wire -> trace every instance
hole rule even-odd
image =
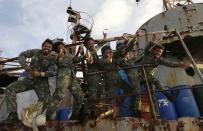
[[[94,20],[92,16],[85,12],[81,12],[80,10],[80,13],[83,13],[90,17],[92,20],[92,22],[90,30],[91,31],[94,25]]]

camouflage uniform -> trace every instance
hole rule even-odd
[[[100,98],[102,94],[103,90],[99,85],[101,79],[101,75],[99,74],[100,75],[96,74],[95,74],[93,75],[88,75],[87,78],[88,89],[89,99],[93,99]],[[88,73],[99,71],[100,68],[97,62],[99,61],[99,58],[96,52],[97,51],[92,51],[90,52],[93,59],[93,63],[87,63]]]
[[[135,64],[132,64],[133,58],[132,60],[128,58],[128,53],[133,49],[134,45],[136,39],[135,38],[128,41],[128,45],[124,45],[124,42],[120,43],[117,44],[116,52],[113,55],[114,59],[118,59],[116,60],[120,62],[118,62],[120,67],[132,66]],[[129,85],[128,83],[128,88],[126,88],[124,89],[126,93],[138,92],[139,88],[139,83],[137,69],[133,68],[134,69],[128,69],[124,71],[127,73],[130,83]],[[137,111],[139,108],[139,104],[140,96],[138,95],[132,97],[132,106],[131,108],[135,111]],[[126,55],[122,55],[122,50],[124,50],[125,54]],[[119,44],[121,45],[118,45]]]
[[[76,63],[80,61],[85,58],[82,56],[77,58],[73,57],[70,53],[66,53],[63,59],[58,58],[58,74],[56,78],[56,87],[55,91],[52,96],[49,103],[47,111],[47,115],[49,115],[53,114],[60,105],[62,103],[60,103],[64,98],[66,94],[65,94],[67,89],[69,89],[75,100],[75,102],[73,106],[73,115],[78,115],[80,111],[80,109],[83,103],[84,99],[84,94],[80,86],[75,77],[74,68],[74,63]]]
[[[145,67],[145,71],[149,82],[150,82],[155,85],[155,87],[159,89],[160,90],[164,90],[163,86],[161,84],[158,79],[153,76],[154,73],[158,65],[164,65],[170,67],[180,67],[180,63],[176,62],[169,61],[161,57],[159,58],[154,57],[151,51],[154,48],[155,44],[155,43],[150,42],[146,47],[145,49],[144,56],[141,62],[141,64],[152,64],[155,66]],[[141,68],[139,71],[139,77],[141,81],[145,80],[144,77],[143,71]]]
[[[55,76],[57,73],[57,67],[55,64],[56,60],[56,56],[53,54],[51,54],[47,56],[43,56],[43,54],[42,50],[36,49],[31,49],[33,50],[28,50],[23,52],[19,55],[18,60],[21,66],[25,68],[27,66],[26,59],[26,58],[30,58],[32,59],[30,65],[31,65],[33,70],[39,71],[41,72],[45,72],[45,76],[43,77],[35,77],[29,76],[23,79],[12,83],[7,87],[5,92],[6,96],[5,98],[7,105],[7,109],[9,113],[18,111],[17,110],[16,97],[16,93],[22,92],[26,90],[33,89],[35,90],[37,95],[38,95],[40,101],[44,102],[44,107],[42,108],[46,108],[47,102],[48,104],[48,99],[46,99],[50,97],[50,92],[49,88],[48,77],[53,76]]]
[[[115,89],[116,87],[120,87],[125,89],[127,85],[120,77],[118,73],[118,72],[119,71],[114,69],[117,68],[120,62],[120,61],[115,60],[117,59],[112,59],[112,63],[107,62],[105,58],[101,58],[98,63],[99,63],[99,64],[102,68],[104,70],[110,70],[110,72],[108,72],[108,71],[104,73],[104,78],[105,84],[104,89],[105,87],[105,96],[108,97],[114,97],[115,95]],[[116,105],[121,104],[121,102],[120,104],[121,99],[117,99],[112,101],[112,104]],[[114,71],[111,70],[113,69]]]

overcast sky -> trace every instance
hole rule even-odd
[[[59,38],[64,38],[66,42],[68,33],[67,28],[67,21],[68,15],[66,12],[66,10],[69,5],[70,1],[68,0],[0,0],[0,50],[4,50],[1,56],[6,57],[14,57],[18,55],[21,51],[34,48],[40,48],[43,41],[47,38],[53,39],[58,37]],[[137,5],[136,0],[72,0],[72,8],[81,11],[86,12],[93,17],[95,23],[93,29],[92,35],[96,38],[102,38],[102,31],[107,28],[108,36],[114,36],[121,35],[125,32],[130,33],[134,33],[145,22],[152,17],[160,13],[163,9],[162,0],[141,0]],[[192,0],[195,2],[203,2],[203,0]]]

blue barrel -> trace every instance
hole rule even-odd
[[[193,93],[197,104],[199,108],[200,116],[203,116],[203,84],[198,84],[200,85],[193,85]]]
[[[131,96],[126,96],[121,104],[120,109],[120,117],[130,117],[135,116],[135,113],[132,111],[130,109],[132,101],[132,100]],[[123,95],[124,91],[124,90],[120,88],[116,88],[115,91],[116,96],[118,96]]]
[[[160,118],[170,120],[175,120],[177,119],[177,115],[176,111],[175,106],[173,103],[168,100],[164,94],[160,92],[156,92],[155,95],[156,99],[159,112]],[[146,91],[144,84],[141,84],[140,87],[141,92]],[[170,89],[166,87],[164,87],[167,89]]]
[[[192,89],[182,89],[185,88],[190,88],[190,86],[186,85],[181,85],[174,88],[180,89],[179,92],[179,94],[176,99],[175,104],[176,110],[179,117],[186,116],[195,117],[199,117],[200,115],[197,104],[196,103],[195,99],[191,90]]]
[[[175,105],[166,98],[164,94],[160,92],[156,92],[155,94],[157,102],[157,104],[159,112],[160,118],[170,120],[175,120],[177,119],[177,115],[175,107]]]
[[[66,121],[71,117],[72,113],[72,109],[68,107],[63,107],[65,108],[59,109],[58,113],[57,120],[62,121]]]

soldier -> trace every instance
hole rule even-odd
[[[104,69],[102,70],[106,70],[107,72],[104,73],[105,88],[105,92],[107,97],[111,97],[115,96],[115,89],[118,87],[125,89],[127,85],[120,77],[118,73],[119,69],[120,69],[119,65],[121,65],[119,60],[113,58],[113,54],[110,46],[103,46],[101,50],[102,54],[102,58],[100,59],[98,63]],[[113,104],[114,112],[114,117],[119,116],[119,111],[118,113],[119,107],[120,105],[122,100],[119,98],[120,99],[115,99],[109,104]],[[109,69],[110,72],[108,72]]]
[[[141,64],[154,64],[154,66],[146,67],[145,68],[148,81],[155,85],[156,88],[160,90],[164,90],[163,86],[161,84],[158,79],[153,76],[153,74],[158,65],[163,65],[171,67],[178,67],[185,68],[189,67],[189,65],[181,62],[174,62],[167,60],[160,56],[163,54],[164,48],[163,46],[152,41],[153,42],[149,42],[149,43],[146,47],[144,51],[144,56],[141,62]],[[176,94],[172,94],[171,96],[168,92],[162,92],[170,99],[168,100],[174,101],[176,96]],[[139,76],[140,80],[144,80],[144,76],[143,71],[141,68],[139,71]]]
[[[133,64],[132,62],[135,58],[135,56],[131,56],[130,52],[131,52],[134,46],[134,44],[136,40],[136,38],[130,39],[124,34],[124,36],[123,34],[124,40],[117,41],[116,50],[113,55],[114,59],[117,59],[117,61],[120,61],[120,67],[132,66]],[[134,69],[128,69],[124,71],[127,73],[128,79],[130,81],[126,81],[126,82],[130,88],[125,88],[125,91],[128,93],[134,93],[138,92],[139,88],[139,82],[138,78],[137,69],[133,68]],[[132,101],[131,110],[135,112],[136,115],[138,115],[139,109],[139,102],[140,98],[139,95],[133,96],[132,97]]]
[[[48,77],[55,76],[57,73],[56,59],[56,55],[52,54],[52,50],[53,44],[51,40],[50,39],[46,39],[42,44],[42,49],[36,49],[28,50],[23,52],[19,54],[18,60],[20,64],[29,74],[30,75],[22,80],[19,80],[14,82],[9,85],[8,86],[5,91],[5,100],[7,104],[7,109],[9,114],[7,120],[13,122],[17,122],[18,120],[17,114],[16,93],[22,92],[26,90],[33,89],[35,90],[39,98],[39,101],[43,101],[44,105],[43,109],[45,109],[48,101],[47,101],[51,94],[49,88]],[[31,61],[30,65],[26,63],[26,59],[31,57]]]
[[[49,102],[46,114],[47,114],[47,118],[53,120],[55,116],[55,112],[58,107],[60,106],[60,102],[64,100],[66,90],[69,89],[75,100],[75,102],[73,106],[73,111],[72,116],[77,118],[78,119],[81,107],[84,102],[84,94],[79,84],[76,79],[74,69],[74,63],[76,63],[81,61],[86,58],[84,57],[86,56],[74,57],[73,57],[71,53],[69,53],[65,46],[65,44],[61,41],[54,43],[55,51],[57,52],[58,56],[57,63],[58,67],[58,71],[56,79],[56,87],[55,91],[52,96]]]
[[[97,52],[95,48],[95,42],[93,38],[86,38],[84,41],[85,46],[87,49],[86,57],[88,73],[95,72],[100,70],[100,68],[97,62],[98,60],[99,62],[99,56],[98,58]],[[88,93],[89,99],[93,99],[100,98],[102,94],[102,87],[101,89],[99,85],[101,78],[101,76],[97,74],[93,75],[89,75],[85,78],[87,78],[88,89]]]

